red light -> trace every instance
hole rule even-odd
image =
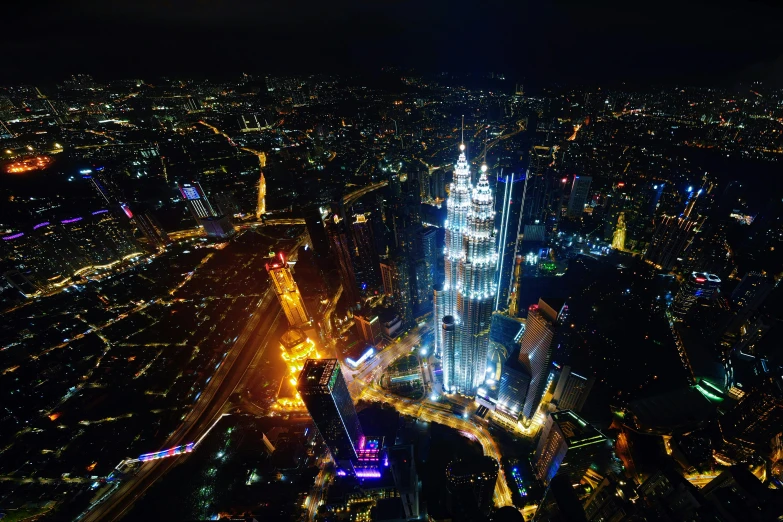
[[[563,178],[562,178],[561,182],[564,183],[568,182],[567,181],[567,178],[565,177]]]
[[[618,182],[617,186],[620,187],[624,187],[625,185],[625,183],[623,182]]]
[[[705,280],[707,279],[698,277],[694,279],[696,280],[694,281],[701,283],[707,281]]]

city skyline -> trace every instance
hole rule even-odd
[[[585,81],[558,83],[554,74],[539,89],[508,67],[477,73],[419,73],[411,68],[381,67],[382,49],[370,75],[356,56],[356,74],[312,73],[289,47],[290,74],[214,71],[206,54],[192,76],[153,77],[126,67],[120,80],[50,69],[53,82],[0,84],[0,420],[0,517],[78,522],[213,519],[244,515],[260,520],[298,522],[433,520],[553,520],[567,513],[580,520],[657,520],[664,511],[673,521],[712,521],[738,511],[760,521],[783,514],[783,376],[780,349],[783,300],[783,196],[778,181],[783,150],[783,91],[765,83],[699,86],[606,86]],[[237,13],[266,13],[238,2],[230,14],[209,5],[195,7],[185,28],[211,11],[230,28]],[[286,47],[271,21],[257,26],[265,41]],[[130,24],[149,9],[143,2],[127,14]],[[401,7],[367,6],[367,17]],[[235,57],[250,51],[237,36]],[[109,8],[95,7],[97,21]]]

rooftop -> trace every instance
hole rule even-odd
[[[564,437],[569,448],[589,444],[600,442],[606,440],[606,436],[599,431],[575,413],[569,410],[564,410],[555,412],[551,414],[553,420],[558,426]]]
[[[337,366],[337,359],[308,359],[305,363],[303,369],[298,378],[298,387],[309,386],[328,386],[331,377]]]

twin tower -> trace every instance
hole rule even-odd
[[[445,224],[445,280],[442,287],[436,287],[434,294],[435,328],[435,349],[442,354],[443,380],[444,392],[472,395],[485,378],[490,326],[497,287],[496,277],[498,258],[494,226],[495,216],[493,198],[486,172],[487,166],[482,164],[480,177],[474,187],[465,151],[465,145],[461,143],[459,158],[455,168],[454,177],[447,203],[447,220]]]

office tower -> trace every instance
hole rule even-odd
[[[626,233],[625,215],[622,211],[618,217],[616,226],[613,233],[612,240],[612,248],[621,251],[625,249]]]
[[[578,482],[589,468],[594,464],[599,465],[605,457],[610,443],[610,439],[569,409],[548,414],[538,444],[533,462],[533,468],[537,478],[547,484],[558,474],[567,474],[573,482]]]
[[[147,241],[150,246],[157,249],[165,247],[170,241],[168,235],[162,228],[158,222],[150,212],[134,214],[126,203],[121,203],[120,207],[133,225],[137,228]]]
[[[357,282],[364,291],[369,287],[374,288],[380,284],[379,263],[379,257],[376,249],[371,220],[369,218],[369,214],[355,214],[352,226],[353,236],[355,273]]]
[[[553,351],[560,340],[557,336],[557,329],[567,310],[564,300],[546,298],[540,298],[538,305],[530,305],[525,330],[522,337],[519,360],[530,374],[531,381],[525,401],[523,412],[525,418],[530,419],[534,416],[543,396],[548,379]]]
[[[359,335],[368,343],[376,347],[382,340],[382,333],[380,321],[378,315],[368,311],[360,311],[354,315],[355,322]]]
[[[420,515],[419,502],[419,495],[420,491],[418,475],[416,470],[413,445],[397,445],[388,449],[388,459],[395,486],[400,496],[404,510],[405,520],[418,519]]]
[[[545,225],[551,232],[560,216],[560,197],[562,193],[564,184],[553,168],[554,162],[555,148],[538,144],[531,149],[529,167],[526,173],[523,190],[524,202],[522,216],[523,225],[532,225],[536,224]]]
[[[499,472],[498,462],[493,457],[483,456],[467,460],[457,460],[450,463],[446,469],[446,476],[450,510],[453,521],[457,522],[461,521],[470,522],[484,519],[490,512],[493,506],[493,495]]]
[[[416,273],[417,300],[417,304],[420,310],[428,310],[432,303],[433,295],[433,289],[436,278],[438,259],[437,236],[437,230],[433,227],[428,227],[420,231],[418,240],[419,248],[419,257],[416,261],[415,269]]]
[[[364,435],[353,402],[342,374],[337,359],[309,359],[305,363],[297,382],[297,389],[315,425],[325,442],[338,468],[338,472],[353,472],[354,464],[358,462],[358,450]]]
[[[774,288],[773,282],[765,275],[754,272],[749,272],[744,276],[739,284],[731,294],[731,303],[738,309],[750,309],[755,311]]]
[[[319,207],[315,206],[305,210],[304,220],[307,231],[310,238],[310,243],[317,257],[322,260],[326,259],[329,254],[329,239],[326,233],[324,222],[324,215]]]
[[[178,184],[179,189],[185,201],[195,220],[199,223],[202,218],[219,217],[218,213],[209,201],[199,182],[191,182],[193,183]]]
[[[569,218],[576,218],[581,217],[589,197],[589,191],[592,179],[590,176],[575,176],[571,188],[571,192],[569,198],[567,210],[567,214]]]
[[[507,310],[511,290],[514,262],[519,241],[520,229],[523,223],[521,218],[525,176],[510,174],[505,176],[497,175],[497,192],[502,191],[503,197],[497,199],[498,208],[496,214],[500,217],[498,227],[498,256],[497,273],[498,280],[495,301],[495,310]]]
[[[511,352],[515,352],[519,346],[524,331],[525,325],[524,320],[516,317],[513,317],[501,312],[493,312],[491,320],[491,324],[489,336],[489,357],[487,363],[487,377],[496,380],[500,380],[502,368]]]
[[[443,354],[443,382],[445,391],[470,395],[483,382],[487,358],[491,314],[494,307],[497,281],[496,277],[497,255],[495,247],[493,199],[486,173],[486,166],[482,166],[481,174],[476,187],[472,186],[470,172],[463,145],[455,168],[454,179],[447,204],[445,277],[442,314],[453,317],[457,325],[453,353],[446,353],[451,347],[444,341]],[[437,326],[444,317],[434,317]]]
[[[730,443],[738,448],[740,454],[747,453],[754,450],[764,453],[769,452],[771,442],[781,431],[780,427],[783,426],[783,400],[780,396],[776,386],[769,381],[742,395],[738,402],[724,415],[719,418],[720,430],[725,441]]]
[[[330,252],[332,257],[337,265],[343,287],[343,294],[350,305],[353,305],[360,300],[357,288],[351,253],[352,246],[345,225],[345,220],[340,218],[338,214],[332,213],[325,220],[326,232],[330,245]]]
[[[501,373],[498,395],[497,410],[507,415],[517,421],[523,410],[525,400],[531,380],[531,376],[525,367],[515,358],[516,352],[512,352],[512,354],[503,366]]]
[[[408,257],[398,254],[380,263],[381,273],[383,281],[384,292],[387,296],[391,296],[394,302],[394,307],[401,319],[403,324],[403,328],[407,328],[413,325],[414,321],[412,287]]]
[[[695,304],[700,301],[706,302],[711,300],[717,296],[721,281],[717,275],[700,272],[692,272],[681,286],[672,303],[671,312],[674,317],[679,320],[683,320],[688,313]]]
[[[690,191],[684,212],[679,216],[663,215],[656,226],[653,236],[644,254],[644,259],[660,270],[671,270],[679,264],[684,253],[690,246],[703,225],[706,218],[702,217],[692,217],[693,210],[701,191],[696,192]]]
[[[293,278],[290,268],[286,262],[282,253],[279,256],[281,262],[275,262],[271,264],[267,264],[266,268],[273,283],[276,295],[287,318],[291,327],[295,328],[309,323],[310,319],[306,309],[297,285]]]
[[[429,179],[430,187],[430,194],[433,199],[443,201],[446,197],[445,173],[441,168],[430,173]]]
[[[580,412],[595,381],[595,376],[585,377],[573,372],[570,366],[564,366],[561,371],[554,393],[552,402],[556,405],[559,410],[571,410],[577,413]]]

